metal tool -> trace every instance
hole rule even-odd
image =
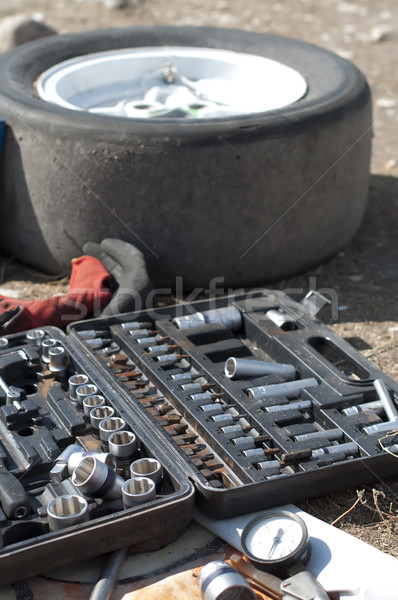
[[[101,444],[104,450],[108,451],[109,446],[108,439],[112,433],[119,432],[125,430],[127,427],[126,421],[119,417],[113,416],[105,419],[100,422],[98,427]]]
[[[326,439],[330,441],[339,440],[337,439],[342,439],[344,435],[342,430],[338,428],[331,428],[333,429],[328,429],[311,432],[303,434],[294,435],[293,440],[296,442],[305,442],[317,439]]]
[[[30,514],[31,510],[29,499],[27,494],[21,482],[4,466],[4,462],[0,458],[0,505],[7,518],[13,520],[21,519]]]
[[[0,385],[1,389],[5,392],[6,398],[6,402],[7,404],[11,404],[15,401],[20,401],[21,399],[21,392],[13,386],[8,386],[8,385],[4,379],[0,376]]]
[[[71,480],[74,486],[85,494],[95,497],[100,497],[109,500],[120,498],[122,493],[122,486],[124,482],[123,478],[116,474],[114,470],[107,465],[101,462],[93,456],[86,456],[78,465],[75,469],[72,475]]]
[[[133,432],[124,430],[111,433],[108,439],[109,451],[115,458],[118,466],[123,466],[131,462],[131,461],[138,452],[138,445],[136,436]]]
[[[77,388],[75,393],[76,395],[76,404],[79,409],[83,410],[83,403],[86,398],[90,396],[97,396],[99,392],[98,388],[95,384],[87,383],[82,385]]]
[[[389,422],[383,422],[368,426],[362,428],[362,432],[368,435],[377,434],[383,432],[394,431],[398,430],[398,411],[383,380],[381,379],[374,379],[374,386],[379,399],[381,402]]]
[[[103,463],[113,470],[116,470],[116,460],[113,454],[106,452],[97,452],[85,451],[82,447],[80,450],[72,453],[70,455],[67,462],[68,474],[72,475],[74,471],[83,459],[89,456],[93,457],[97,460]]]
[[[90,415],[91,432],[93,436],[97,439],[99,439],[99,426],[102,420],[113,416],[115,413],[114,407],[104,406],[96,407],[91,410]]]
[[[48,355],[49,357],[49,369],[53,374],[55,379],[61,382],[63,382],[67,377],[69,369],[69,358],[67,352],[63,346],[54,346],[49,349]]]
[[[281,405],[274,405],[266,407],[263,407],[263,410],[268,413],[280,412],[283,411],[301,410],[312,409],[312,403],[309,399],[297,402],[293,402]]]
[[[97,582],[94,587],[89,600],[110,600],[111,595],[118,576],[122,565],[127,555],[128,548],[126,547],[115,551],[106,556],[104,564],[101,571]]]
[[[311,387],[318,386],[318,381],[314,378],[308,378],[304,379],[292,381],[248,388],[246,392],[249,397],[254,400],[264,399],[273,396],[283,396],[287,398],[294,398],[300,395],[303,390]]]
[[[42,352],[41,360],[45,363],[49,363],[50,361],[49,350],[54,347],[58,345],[59,343],[58,341],[52,338],[47,338],[42,341],[41,346],[41,354]]]
[[[189,359],[190,355],[171,353],[172,354],[167,354],[154,357],[156,361],[163,366],[169,365],[179,361],[183,359]]]
[[[234,331],[240,329],[242,322],[241,312],[235,306],[229,306],[222,308],[200,312],[199,312],[181,317],[176,317],[172,319],[172,323],[179,329],[189,329],[203,326],[210,323],[221,324]]]
[[[255,600],[256,596],[250,585],[240,573],[228,563],[219,560],[210,562],[201,569],[198,580],[199,587],[201,591],[202,600]]]
[[[76,392],[79,387],[88,383],[89,379],[87,375],[82,373],[75,373],[74,375],[70,376],[68,380],[68,384],[69,396],[72,401],[77,401]]]
[[[28,331],[26,334],[26,340],[29,344],[34,346],[38,348],[41,348],[42,343],[46,336],[46,332],[44,330],[40,329],[35,329]]]
[[[89,330],[85,330],[77,331],[76,333],[79,338],[85,340],[106,336],[109,332],[106,330],[96,330],[93,329]]]
[[[88,504],[85,498],[79,495],[62,495],[51,501],[47,507],[47,513],[49,528],[53,531],[58,531],[70,526],[89,520]]]
[[[124,482],[122,486],[122,493],[123,505],[125,509],[139,505],[156,499],[156,485],[154,481],[148,477],[134,477]]]
[[[285,381],[294,380],[296,374],[296,370],[294,366],[290,364],[285,364],[261,361],[260,360],[230,357],[225,363],[224,372],[227,377],[231,379],[247,379],[267,375],[274,375],[282,377]]]
[[[104,396],[97,394],[93,394],[95,395],[87,396],[84,398],[82,406],[85,420],[89,420],[90,414],[93,408],[107,405]]]
[[[9,340],[5,337],[0,337],[0,350],[6,349],[9,345]]]
[[[152,480],[157,485],[161,482],[163,475],[163,471],[161,463],[157,459],[149,458],[142,458],[134,461],[130,466],[130,472],[132,478],[137,477],[146,477]]]
[[[341,415],[348,416],[368,411],[373,411],[377,414],[381,414],[384,411],[382,401],[378,400],[373,401],[345,408],[341,410]]]

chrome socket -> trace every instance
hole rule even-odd
[[[94,452],[86,451],[81,448],[80,450],[73,453],[69,456],[67,464],[68,470],[68,474],[72,475],[75,469],[80,463],[82,460],[88,456],[91,456],[95,458],[99,461],[107,465],[110,469],[116,470],[116,466],[117,467],[115,458],[112,454],[104,452]]]
[[[51,501],[47,507],[48,524],[51,531],[58,531],[70,526],[89,520],[88,503],[84,497],[77,495],[64,495],[58,497]]]
[[[217,560],[206,564],[201,570],[198,580],[199,587],[201,591],[202,600],[224,600],[228,599],[255,600],[256,596],[251,587],[241,573],[227,563],[222,561]]]
[[[361,413],[367,411],[372,411],[379,415],[383,413],[384,409],[381,401],[379,400],[372,401],[358,405],[352,406],[341,410],[341,415],[348,416]]]
[[[123,505],[125,509],[131,508],[144,503],[152,501],[156,499],[156,486],[153,480],[152,480],[147,477],[137,477],[125,481],[122,486],[122,493]]]
[[[32,329],[26,333],[26,340],[29,344],[38,348],[41,348],[42,343],[46,336],[46,334],[44,330],[40,329]]]
[[[96,407],[91,410],[90,415],[91,433],[96,439],[100,439],[99,430],[99,426],[102,421],[107,418],[113,417],[115,413],[114,407],[104,406]]]
[[[98,394],[93,395],[84,397],[82,408],[83,408],[83,417],[86,422],[90,422],[90,414],[93,409],[94,408],[106,405],[106,401],[104,397]]]
[[[1,337],[0,340],[0,350],[7,348],[9,345],[9,340],[7,338],[3,337]]]
[[[137,439],[134,433],[129,431],[118,431],[111,433],[108,439],[109,451],[115,458],[118,465],[122,466],[131,461],[138,452],[138,448]]]
[[[318,386],[318,381],[314,378],[307,378],[304,379],[281,383],[254,387],[247,389],[247,394],[250,399],[257,400],[265,399],[272,396],[283,396],[287,398],[297,398],[303,390],[310,387]]]
[[[313,432],[308,433],[304,434],[300,434],[293,437],[294,442],[305,442],[317,439],[325,439],[330,441],[334,441],[340,439],[342,439],[344,435],[342,430],[338,428],[332,428],[332,429]]]
[[[296,370],[294,366],[290,364],[286,364],[267,362],[242,358],[229,357],[226,362],[224,368],[224,372],[227,377],[231,379],[245,379],[267,375],[273,375],[278,376],[287,381],[294,380],[296,375]]]
[[[103,419],[99,424],[99,434],[102,446],[104,450],[108,451],[109,446],[108,439],[111,434],[125,430],[127,426],[126,421],[119,417],[113,416]]]
[[[234,422],[235,422],[233,416],[229,413],[222,413],[224,414],[212,415],[211,418],[219,427],[227,426],[229,425],[233,426]]]
[[[209,404],[205,404],[200,406],[200,409],[204,412],[205,412],[207,416],[209,416],[223,413],[223,409],[221,405],[217,403],[213,403]]]
[[[64,381],[67,377],[69,369],[69,358],[67,352],[63,346],[58,345],[50,348],[48,352],[49,360],[49,370],[54,374],[54,378],[59,381]]]
[[[142,338],[136,338],[136,342],[144,347],[147,346],[155,345],[157,342],[157,338],[155,337],[144,337]]]
[[[41,346],[41,354],[42,354],[41,358],[42,362],[49,364],[50,362],[49,350],[54,347],[58,345],[59,343],[58,341],[52,338],[47,338],[42,341]]]
[[[107,500],[113,500],[121,497],[122,486],[124,482],[123,478],[116,474],[114,470],[107,465],[101,462],[95,456],[85,456],[74,470],[71,479],[73,484],[79,491],[97,498],[103,498]]]
[[[265,476],[275,475],[280,473],[280,462],[277,460],[268,460],[270,461],[266,461],[258,462],[256,465],[261,474]]]
[[[77,407],[81,410],[83,409],[83,403],[86,397],[91,396],[98,395],[99,390],[96,385],[89,383],[81,385],[76,389],[76,403]]]
[[[80,373],[76,373],[68,378],[68,386],[69,396],[72,401],[77,402],[76,391],[80,386],[87,384],[89,381],[88,375]]]
[[[252,436],[248,435],[247,436],[243,436],[236,438],[232,438],[231,440],[232,444],[241,450],[245,450],[252,449],[255,447],[254,439]]]
[[[79,453],[83,452],[83,448],[77,444],[71,444],[62,451],[55,460],[54,465],[50,471],[50,478],[52,482],[61,482],[69,476],[68,467],[68,461],[70,456],[74,453]]]
[[[145,477],[150,479],[157,485],[161,482],[162,478],[162,468],[161,464],[157,459],[149,458],[141,458],[131,463],[130,468],[130,473],[132,478],[139,477]]]
[[[285,411],[299,410],[312,409],[312,402],[309,400],[302,400],[304,401],[295,402],[279,405],[274,405],[262,408],[265,412],[270,413]]]
[[[388,420],[393,421],[398,419],[398,411],[396,406],[383,380],[379,378],[380,379],[375,379],[373,384],[379,399],[382,404]]]
[[[170,376],[173,381],[179,383],[187,383],[192,382],[192,377],[188,370],[187,372],[177,373],[173,374]]]
[[[231,330],[236,330],[240,328],[242,323],[242,317],[240,312],[235,306],[230,306],[207,311],[199,312],[189,315],[172,319],[172,323],[179,329],[189,329],[203,326],[212,323],[221,324]]]

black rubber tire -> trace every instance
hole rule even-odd
[[[0,114],[7,120],[0,184],[3,216],[0,227],[0,244],[22,261],[52,273],[68,270],[70,258],[80,255],[83,243],[113,236],[134,243],[145,253],[154,286],[174,286],[176,275],[182,276],[185,289],[206,285],[214,277],[224,277],[226,286],[261,284],[303,271],[329,257],[347,243],[359,228],[367,200],[371,138],[371,98],[365,78],[352,64],[320,48],[290,39],[229,29],[156,27],[100,30],[46,38],[11,51],[0,59]],[[76,56],[110,49],[161,45],[196,46],[228,49],[270,57],[296,69],[306,78],[309,88],[307,96],[291,106],[268,113],[213,120],[137,120],[109,117],[68,110],[39,100],[33,87],[37,76],[51,65]]]

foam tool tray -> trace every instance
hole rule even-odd
[[[396,475],[396,458],[381,446],[394,450],[395,439],[389,432],[398,429],[375,381],[381,382],[391,410],[396,412],[397,385],[350,345],[321,323],[316,315],[327,299],[312,291],[299,303],[280,291],[262,290],[250,295],[238,295],[145,311],[72,324],[68,329],[69,336],[80,349],[87,364],[95,365],[95,370],[103,372],[109,386],[119,394],[131,414],[140,419],[167,445],[169,459],[182,466],[188,478],[194,482],[200,507],[214,517],[222,518],[270,507]],[[268,374],[232,379],[225,373],[226,361],[230,358],[256,360],[274,364]],[[290,365],[284,375],[278,371],[279,364]],[[303,388],[292,394],[292,385]]]
[[[150,429],[128,403],[120,400],[117,389],[89,362],[83,361],[73,342],[58,329],[48,327],[0,338],[0,584],[12,582],[66,563],[83,559],[129,545],[141,550],[160,548],[177,536],[191,519],[195,490],[177,463],[169,460],[168,450],[155,428]],[[89,413],[96,410],[95,419]]]

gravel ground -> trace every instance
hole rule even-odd
[[[280,282],[275,286],[282,289],[303,288],[303,293],[312,288],[328,288],[337,292],[340,309],[337,321],[329,321],[332,328],[341,336],[348,339],[366,356],[393,378],[398,379],[398,364],[396,360],[398,347],[398,235],[398,25],[396,0],[342,2],[337,0],[287,0],[283,3],[266,0],[214,0],[190,0],[135,0],[125,9],[108,9],[101,1],[69,0],[1,0],[0,18],[19,13],[40,13],[44,21],[61,33],[113,26],[164,25],[205,25],[272,33],[298,38],[326,48],[354,62],[365,74],[372,90],[374,107],[374,136],[369,203],[365,218],[357,236],[339,255],[309,273]],[[300,503],[302,508],[389,553],[398,558],[397,528],[398,520],[398,479],[313,499]],[[66,290],[67,280],[55,281],[4,258],[0,272],[0,293],[27,298],[42,298]]]

